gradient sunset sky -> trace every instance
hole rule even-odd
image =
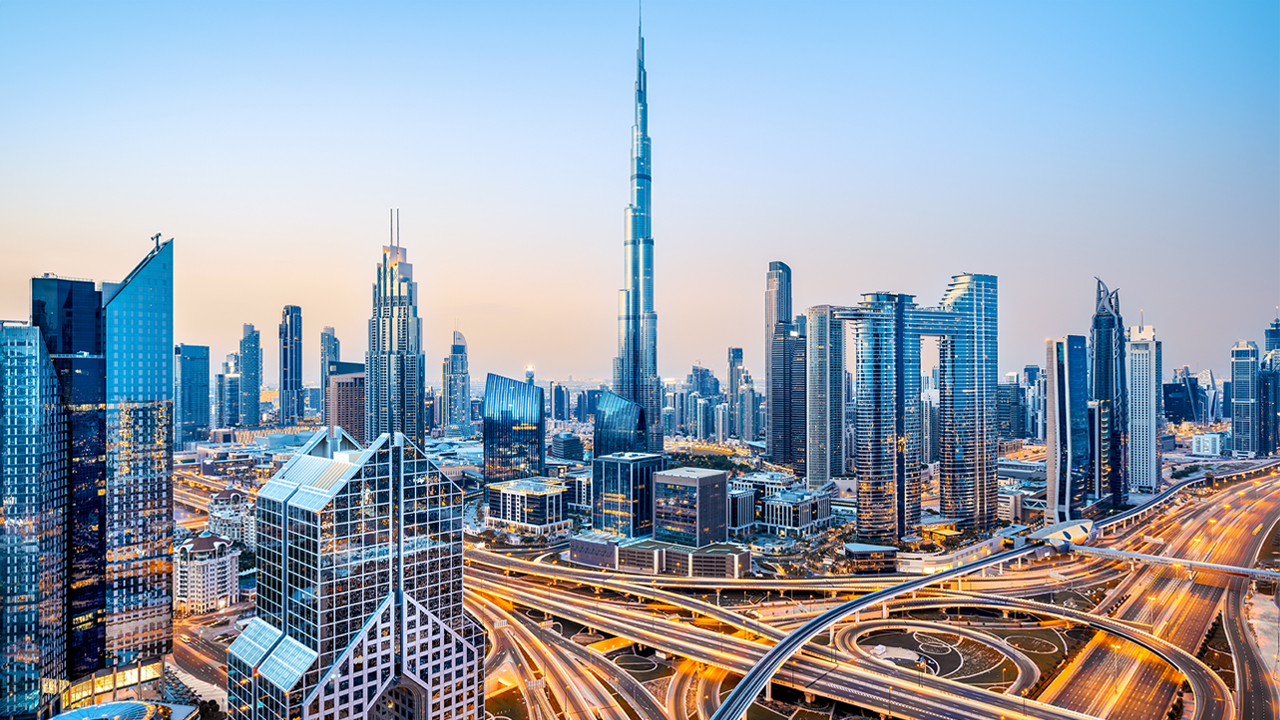
[[[999,275],[1001,372],[1044,361],[1044,338],[1087,333],[1096,274],[1120,290],[1126,323],[1136,326],[1141,308],[1163,341],[1165,366],[1226,371],[1230,346],[1240,338],[1258,341],[1280,302],[1280,15],[1275,2],[649,2],[644,9],[654,163],[654,224],[660,372],[682,378],[699,359],[723,378],[726,347],[743,346],[750,371],[762,380],[764,275],[771,259],[793,268],[796,306],[856,303],[864,291],[903,291],[932,306],[954,273],[979,272]],[[421,286],[428,368],[444,356],[455,323],[470,343],[473,380],[490,371],[518,376],[531,362],[541,378],[607,378],[615,350],[635,66],[636,4],[601,2],[301,3],[2,3],[0,21],[0,318],[27,318],[30,277],[41,273],[119,281],[150,248],[150,234],[176,238],[176,340],[210,346],[215,360],[233,349],[245,321],[263,332],[265,380],[277,380],[276,326],[285,303],[303,307],[307,382],[317,381],[320,328],[336,326],[346,360],[363,360],[374,266],[387,239],[387,208],[400,207],[402,240]]]

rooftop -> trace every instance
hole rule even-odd
[[[527,478],[489,484],[489,489],[499,489],[520,492],[535,495],[546,495],[562,493],[566,491],[565,486],[558,480],[547,478]]]

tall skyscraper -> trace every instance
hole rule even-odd
[[[1264,331],[1264,347],[1263,352],[1268,353],[1274,350],[1280,349],[1280,317],[1276,317]]]
[[[281,322],[279,326],[279,377],[280,381],[278,425],[285,427],[298,424],[304,417],[305,396],[302,384],[302,324],[301,307],[286,304],[283,309]]]
[[[1259,369],[1257,377],[1258,396],[1258,455],[1273,455],[1280,454],[1280,349],[1275,349],[1265,354],[1259,364]]]
[[[709,399],[721,395],[721,384],[710,368],[703,367],[699,364],[693,367],[686,380],[689,390],[698,392],[703,397]]]
[[[1160,343],[1152,326],[1135,326],[1129,331],[1126,349],[1129,434],[1129,468],[1128,477],[1131,491],[1146,494],[1155,493],[1161,479],[1161,438],[1164,422],[1160,414],[1162,386],[1157,358]]]
[[[0,569],[0,594],[5,610],[0,627],[0,716],[7,718],[46,718],[60,710],[60,681],[68,678],[67,575],[67,533],[68,489],[67,422],[58,375],[37,327],[0,324],[0,474],[0,490],[4,498],[4,561]]]
[[[450,355],[443,360],[443,377],[442,392],[445,435],[452,437],[468,437],[474,434],[470,416],[470,378],[468,364],[467,342],[462,333],[455,330],[453,334]]]
[[[810,488],[820,488],[833,477],[844,475],[844,422],[845,418],[844,399],[845,362],[844,351],[844,323],[836,317],[836,308],[829,305],[810,307],[806,312],[807,341],[806,418],[806,472]]]
[[[772,261],[769,266],[766,276],[766,286],[764,297],[765,342],[764,347],[766,410],[766,453],[772,453],[772,434],[768,430],[773,403],[772,394],[773,349],[774,337],[779,330],[778,325],[782,322],[784,332],[790,332],[789,322],[792,316],[791,270],[787,264],[779,261]]]
[[[242,338],[239,345],[240,406],[239,413],[239,424],[245,426],[257,426],[261,424],[261,394],[262,360],[260,334],[252,324],[245,323],[243,327]]]
[[[657,365],[657,317],[654,307],[654,288],[653,241],[651,223],[651,173],[650,140],[648,133],[647,82],[644,64],[644,40],[640,34],[637,55],[637,78],[635,88],[635,123],[633,127],[631,174],[631,202],[625,211],[624,270],[624,288],[619,293],[619,330],[618,353],[614,363],[613,392],[644,407],[648,426],[649,451],[655,453],[663,453],[663,434],[661,424],[661,391]]]
[[[402,432],[415,443],[423,441],[424,418],[425,361],[420,348],[421,321],[418,315],[418,285],[413,278],[413,267],[407,260],[407,252],[396,240],[396,245],[384,246],[372,292],[372,314],[369,324],[369,342],[365,365],[366,421],[365,437],[372,439],[386,433]]]
[[[341,362],[340,342],[333,327],[325,326],[322,331],[320,339],[320,368],[321,406],[322,418],[328,418],[327,402],[329,381],[329,367],[331,362]]]
[[[768,405],[768,427],[770,456],[773,463],[790,468],[800,477],[805,477],[806,405],[806,337],[793,329],[791,323],[779,323],[773,338],[772,353],[772,377]]]
[[[210,377],[209,348],[205,346],[178,344],[174,351],[174,398],[175,406],[174,445],[175,451],[180,450],[184,443],[206,441],[208,436],[210,403]]]
[[[1091,337],[1092,366],[1091,370],[1092,398],[1100,403],[1099,452],[1094,461],[1099,473],[1097,483],[1117,507],[1127,504],[1128,486],[1128,446],[1127,396],[1124,327],[1117,290],[1111,292],[1101,280],[1097,280],[1096,307],[1092,322]]]
[[[1089,399],[1087,353],[1084,336],[1068,336],[1047,342],[1046,365],[1046,447],[1047,479],[1046,524],[1080,519],[1089,499],[1091,454],[1088,411]]]
[[[241,393],[240,389],[241,377],[238,372],[233,372],[230,363],[224,363],[221,372],[214,376],[213,425],[217,428],[230,428],[240,425]]]
[[[390,717],[420,720],[481,720],[484,716],[484,630],[463,611],[462,492],[403,433],[382,434],[363,447],[338,428],[320,431],[263,487],[257,498],[258,578],[257,615],[231,645],[227,657],[229,715],[232,720],[285,720],[289,718],[372,717],[375,703]]]
[[[740,382],[734,394],[738,397],[738,422],[734,430],[735,434],[743,441],[753,441],[757,439],[758,433],[758,424],[757,419],[759,404],[759,395],[755,389],[753,378],[749,372],[744,369]]]
[[[1257,345],[1251,341],[1240,341],[1231,349],[1231,391],[1229,400],[1232,406],[1231,419],[1233,450],[1235,457],[1250,458],[1256,456],[1258,451],[1258,385],[1259,353]]]
[[[492,482],[544,476],[546,421],[543,389],[529,382],[522,383],[512,379],[490,373],[486,380],[483,421],[484,467],[485,481]]]
[[[67,557],[67,679],[82,678],[105,666],[106,560],[105,516],[106,502],[106,363],[103,348],[102,294],[92,281],[64,279],[47,273],[31,281],[31,324],[39,329],[58,378],[68,433],[65,439],[68,472]]]
[[[742,348],[728,348],[728,358],[725,394],[729,407],[729,427],[732,434],[737,435],[740,424],[739,403],[739,391],[744,371],[743,354]]]
[[[593,455],[597,457],[622,452],[646,452],[648,426],[644,409],[639,405],[611,392],[604,392],[598,402],[594,416]]]

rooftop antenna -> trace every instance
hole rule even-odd
[[[155,248],[158,249],[159,247],[161,235],[162,234],[158,233],[151,237],[155,244]]]
[[[400,238],[399,215],[399,209],[397,208],[395,212],[395,228],[396,246],[399,247],[400,245]]]
[[[389,229],[390,243],[393,248],[395,244],[394,221],[394,210],[389,208]]]

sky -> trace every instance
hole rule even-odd
[[[856,303],[866,291],[901,291],[934,306],[955,273],[999,275],[1001,371],[1044,362],[1045,338],[1088,333],[1096,275],[1120,291],[1126,324],[1152,324],[1164,343],[1165,366],[1227,371],[1230,346],[1242,338],[1259,342],[1280,301],[1280,10],[1275,2],[649,2],[644,8],[652,142],[658,355],[663,377],[682,377],[699,361],[723,377],[727,347],[743,346],[748,369],[763,379],[763,288],[768,262],[782,259],[794,269],[795,307]],[[537,366],[539,378],[608,378],[614,354],[634,96],[636,4],[599,2],[302,3],[0,3],[0,319],[29,316],[29,278],[43,272],[118,282],[145,255],[156,232],[175,239],[176,341],[210,346],[214,359],[233,351],[246,321],[263,331],[265,381],[278,378],[277,326],[284,304],[303,307],[305,382],[318,381],[320,329],[336,327],[345,360],[363,360],[374,270],[388,235],[388,209],[401,209],[401,241],[416,269],[429,368],[446,353],[455,326],[468,337],[473,380]]]

